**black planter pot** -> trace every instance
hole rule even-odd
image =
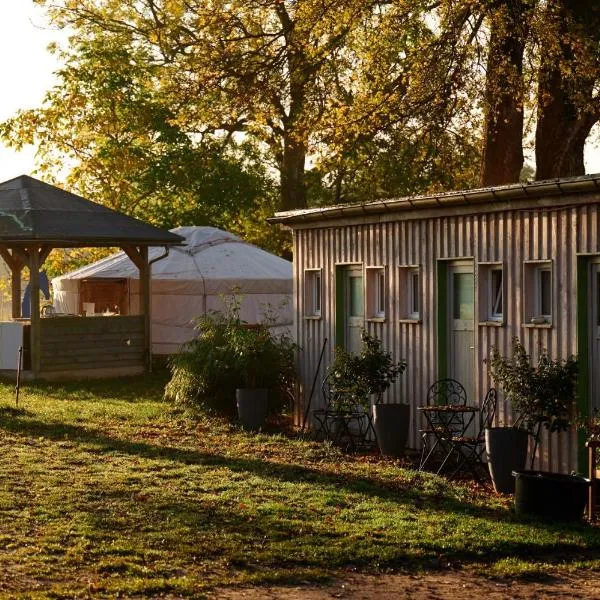
[[[515,471],[513,474],[515,478],[515,510],[517,514],[536,516],[553,520],[577,521],[581,519],[587,502],[590,480],[578,475],[569,475],[536,471]]]
[[[239,420],[243,428],[252,431],[257,431],[263,427],[266,420],[268,405],[268,389],[259,389],[245,388],[236,390],[236,401]]]
[[[381,455],[393,457],[399,457],[403,456],[408,436],[409,427],[410,407],[408,404],[396,404],[375,404],[373,407],[373,423]]]
[[[485,430],[486,454],[490,474],[495,491],[502,493],[513,493],[515,489],[515,480],[511,472],[523,470],[526,462],[528,443],[528,435],[527,431],[510,427],[494,427]]]

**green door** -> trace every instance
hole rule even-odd
[[[590,347],[589,377],[590,387],[590,407],[592,414],[596,411],[600,411],[600,369],[598,369],[600,358],[600,262],[594,260],[590,266],[590,274],[589,289],[591,298],[590,307],[590,329],[589,333]]]

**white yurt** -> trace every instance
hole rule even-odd
[[[224,310],[224,303],[234,292],[241,303],[240,317],[249,323],[263,322],[267,313],[275,319],[276,329],[291,331],[293,317],[292,304],[292,263],[248,243],[228,232],[212,227],[185,226],[170,230],[186,239],[185,246],[171,248],[165,257],[165,248],[151,248],[149,254],[152,265],[152,342],[154,354],[163,355],[176,352],[182,344],[194,336],[193,319],[209,310]],[[123,251],[52,280],[55,311],[60,314],[137,314],[139,310],[139,274],[137,268]]]

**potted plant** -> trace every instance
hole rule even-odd
[[[240,303],[236,296],[225,302],[226,310],[222,312],[212,311],[197,319],[198,336],[183,347],[181,352],[169,360],[172,377],[165,390],[165,396],[186,409],[200,409],[214,411],[231,418],[237,413],[244,428],[255,430],[263,426],[269,406],[274,405],[275,395],[267,392],[280,392],[291,384],[295,375],[294,356],[296,346],[287,335],[274,336],[269,328],[270,322],[250,326],[240,318]]]
[[[264,425],[268,411],[269,391],[284,383],[294,375],[294,345],[287,336],[274,336],[265,324],[249,325],[241,321],[230,332],[230,345],[235,365],[240,377],[240,384],[236,391],[236,405],[240,422],[245,429],[258,430]]]
[[[564,431],[570,427],[574,417],[576,385],[578,369],[577,359],[570,357],[566,360],[552,360],[546,351],[540,353],[537,365],[532,365],[528,354],[518,338],[514,338],[512,357],[503,357],[494,348],[490,364],[490,374],[509,399],[514,413],[518,415],[513,428],[492,428],[486,432],[486,449],[491,476],[496,490],[506,493],[514,491],[513,471],[521,471],[525,468],[528,440],[528,434],[533,436],[534,442],[530,465],[532,469],[537,450],[541,428],[545,427],[549,432]]]
[[[384,393],[406,369],[406,361],[402,360],[396,363],[389,352],[382,350],[381,341],[362,330],[362,346],[360,354],[356,355],[347,352],[340,348],[336,349],[336,355],[328,373],[329,382],[333,389],[343,393],[332,393],[333,408],[342,411],[354,411],[358,406],[366,412],[371,411],[371,398],[375,395],[375,402],[373,406],[373,423],[379,448],[382,454],[388,456],[402,456],[408,435],[410,408],[408,404],[393,403],[383,405],[382,398]]]

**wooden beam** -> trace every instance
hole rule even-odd
[[[140,309],[141,313],[144,318],[144,351],[146,371],[151,373],[152,367],[152,351],[151,328],[151,291],[150,287],[151,271],[151,266],[149,263],[149,252],[147,246],[123,246],[122,249],[137,267],[140,275]]]
[[[148,261],[148,249],[146,246],[138,248],[134,246],[123,246],[122,249],[137,267],[140,271],[140,275],[144,265],[147,265]],[[145,250],[145,259],[143,254],[143,250]]]
[[[46,260],[53,249],[53,247],[48,245],[44,246],[41,247],[39,251],[39,260],[38,265],[40,269]]]
[[[38,378],[40,374],[41,344],[41,326],[40,309],[39,286],[39,262],[40,254],[38,248],[31,248],[29,255],[30,287],[30,304],[31,334],[31,363],[34,378]]]
[[[12,254],[13,258],[20,260],[23,265],[27,265],[29,262],[29,249],[25,248],[21,248],[13,247],[12,250]]]
[[[16,266],[15,259],[6,246],[2,245],[0,248],[0,255],[7,265],[11,270]]]
[[[144,353],[147,373],[152,371],[152,356],[151,352],[152,348],[151,331],[151,292],[150,288],[151,270],[151,266],[148,261],[148,247],[144,246],[137,249],[140,260],[139,270],[140,274],[140,306],[144,320]]]
[[[11,270],[11,289],[12,319],[21,318],[21,286],[22,270],[24,265],[21,259],[20,253],[15,252],[15,249],[10,250],[7,246],[3,245],[0,248],[0,255]]]

